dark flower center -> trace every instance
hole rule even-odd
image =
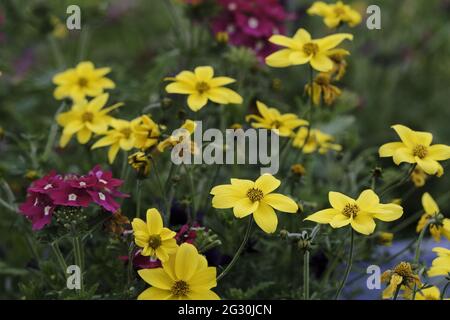
[[[428,152],[427,147],[423,146],[425,145],[416,145],[413,150],[413,155],[419,157],[421,159],[425,158],[427,156]]]
[[[129,128],[125,128],[120,131],[123,135],[124,135],[126,139],[128,139],[132,133],[132,130]]]
[[[330,84],[330,76],[327,74],[322,73],[317,76],[315,81],[318,85],[322,86],[326,86]]]
[[[305,54],[309,56],[310,55],[315,55],[319,50],[319,46],[317,44],[310,42],[303,45],[303,50]]]
[[[252,188],[247,191],[247,197],[253,202],[259,201],[263,199],[264,195],[262,191],[260,189],[254,188]]]
[[[343,209],[341,213],[347,217],[352,218],[356,217],[360,209],[357,204],[346,204]]]
[[[337,7],[338,8],[334,8],[334,13],[338,16],[344,15],[345,14],[345,10],[343,8]]]
[[[196,90],[201,94],[209,90],[210,88],[210,87],[207,83],[202,81],[203,82],[198,82],[196,85]]]
[[[158,235],[151,235],[148,241],[149,248],[150,247],[155,250],[156,249],[161,246],[161,237]]]
[[[171,289],[172,294],[177,297],[186,296],[189,291],[189,286],[185,281],[181,280],[175,282]]]
[[[87,86],[88,84],[88,80],[86,78],[82,77],[78,79],[78,85],[83,88]]]
[[[89,112],[86,112],[82,114],[82,121],[85,122],[90,122],[92,121],[94,117],[93,113]]]

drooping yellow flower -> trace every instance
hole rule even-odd
[[[425,213],[421,217],[418,223],[416,230],[418,233],[422,231],[425,226],[429,223],[429,230],[435,241],[439,242],[441,238],[441,235],[445,236],[450,241],[450,219],[443,217],[437,204],[428,192],[422,195],[422,205],[424,209]],[[433,220],[432,223],[428,221]]]
[[[389,232],[379,232],[377,235],[377,240],[378,244],[385,246],[391,246],[394,236],[394,234]]]
[[[272,108],[266,107],[268,106],[258,100],[256,103],[259,112],[261,116],[255,115],[249,115],[245,118],[248,123],[251,120],[256,120],[251,124],[255,128],[261,128],[277,130],[278,135],[283,137],[287,137],[292,135],[294,129],[300,126],[308,125],[308,121],[298,118],[296,114],[291,113],[281,114],[276,108]]]
[[[420,168],[416,166],[411,174],[411,180],[417,188],[424,186],[427,178],[428,177],[426,173]]]
[[[280,186],[281,182],[270,174],[264,174],[255,181],[239,179],[231,179],[231,184],[221,185],[214,187],[210,193],[214,196],[212,200],[212,204],[214,208],[223,209],[233,208],[234,215],[238,218],[244,218],[252,213],[256,223],[265,233],[274,233],[277,227],[278,219],[274,209],[284,212],[295,213],[298,209],[297,203],[288,197],[278,193],[271,193]]]
[[[113,118],[107,114],[110,112],[124,104],[119,103],[107,108],[103,109],[108,99],[109,95],[107,94],[103,94],[89,101],[82,100],[75,102],[70,111],[60,113],[56,118],[57,123],[64,128],[60,141],[60,146],[65,147],[75,133],[77,135],[77,139],[80,144],[85,144],[89,141],[93,134],[104,134],[107,130],[109,125]]]
[[[436,258],[432,261],[432,265],[428,271],[428,273],[427,273],[429,277],[442,276],[450,277],[450,250],[446,248],[442,247],[436,247],[432,249],[432,251],[437,253],[438,257]]]
[[[184,243],[176,250],[176,253],[171,255],[168,260],[162,262],[162,268],[146,269],[139,270],[138,273],[145,282],[152,285],[138,296],[138,300],[220,300],[219,296],[210,289],[217,287],[216,274],[216,267],[209,267],[206,258],[198,253],[197,249],[192,244]]]
[[[148,115],[144,115],[140,117],[141,122],[135,126],[136,142],[136,147],[140,149],[145,150],[157,144],[160,133],[159,127]]]
[[[311,35],[306,30],[301,28],[296,33],[293,38],[281,35],[273,35],[269,40],[270,42],[280,46],[287,47],[269,55],[266,59],[266,63],[270,66],[279,68],[310,63],[315,70],[322,72],[327,72],[331,71],[333,67],[333,63],[329,56],[331,50],[339,45],[343,41],[347,39],[352,41],[353,35],[346,33],[335,34],[319,39],[311,39]]]
[[[342,151],[342,146],[338,144],[334,144],[334,137],[321,131],[317,129],[311,129],[308,135],[308,129],[302,126],[297,132],[293,140],[292,145],[297,148],[302,148],[302,153],[309,154],[317,151],[321,154],[324,154],[331,150],[338,151]],[[305,144],[306,138],[307,140]]]
[[[320,1],[316,1],[306,12],[310,15],[315,15],[323,17],[325,25],[330,28],[335,28],[343,23],[347,23],[350,27],[354,27],[361,23],[362,18],[358,11],[354,10],[349,6],[340,1],[334,4],[328,4],[324,2]]]
[[[181,143],[190,136],[192,135],[196,128],[196,124],[194,121],[187,119],[181,127],[175,131],[175,133],[159,143],[157,147],[158,151],[163,152],[167,148],[173,147]]]
[[[382,145],[379,150],[380,157],[393,157],[394,162],[398,165],[404,162],[412,164],[416,164],[420,168],[427,174],[441,176],[445,171],[438,161],[442,161],[450,159],[450,146],[442,144],[431,145],[433,137],[432,133],[426,132],[414,131],[407,127],[402,125],[394,125],[392,127],[400,137],[401,142],[393,142]]]
[[[94,149],[102,147],[110,146],[108,153],[108,159],[110,163],[113,163],[116,157],[119,150],[129,151],[136,146],[136,141],[137,141],[135,129],[139,124],[142,119],[138,118],[131,121],[124,120],[120,119],[112,119],[110,123],[112,129],[108,130],[101,139],[100,139],[90,148]]]
[[[323,98],[324,103],[329,106],[342,94],[341,90],[336,86],[331,83],[331,73],[319,73],[315,78],[312,85],[308,84],[305,85],[305,90],[310,97],[312,94],[312,100],[314,105],[320,105]]]
[[[138,151],[128,157],[128,162],[132,168],[136,171],[138,178],[144,178],[148,176],[150,171],[150,162],[149,158],[144,152],[140,151]]]
[[[333,69],[331,70],[331,74],[333,74],[334,80],[338,81],[342,79],[346,72],[347,66],[347,62],[345,58],[346,56],[350,55],[350,52],[346,50],[339,48],[335,49],[331,49],[328,53],[329,58],[333,61]]]
[[[383,292],[382,297],[384,299],[389,299],[393,297],[399,286],[409,294],[415,287],[420,286],[421,282],[419,276],[413,272],[412,268],[410,263],[406,262],[401,262],[392,270],[388,270],[383,273],[381,277],[381,281],[387,283],[388,285]]]
[[[93,63],[89,61],[82,61],[75,68],[71,68],[63,72],[56,74],[53,78],[53,83],[57,85],[57,87],[54,92],[55,99],[59,100],[70,97],[74,101],[78,101],[88,97],[95,97],[101,95],[105,89],[110,89],[115,88],[115,84],[109,79],[104,76],[112,70],[109,68],[100,68],[96,69]]]
[[[416,292],[415,300],[441,300],[441,294],[439,288],[435,286],[433,286],[426,288]],[[448,300],[450,299],[446,299],[444,300]]]
[[[134,218],[132,222],[133,231],[134,231],[135,242],[137,246],[142,248],[141,255],[157,258],[163,262],[167,261],[169,259],[169,255],[175,252],[177,248],[177,244],[175,239],[176,233],[173,231],[163,226],[163,221],[161,215],[157,209],[153,208],[147,210],[146,217],[146,222],[138,218]]]
[[[353,229],[361,234],[368,235],[374,232],[376,225],[374,219],[390,222],[399,219],[403,213],[403,207],[392,203],[386,204],[381,204],[378,196],[370,188],[361,193],[359,197],[355,200],[339,192],[329,192],[329,202],[333,208],[325,209],[308,216],[305,220],[312,221],[323,224],[329,224],[334,228],[338,228],[346,226],[350,224]]]
[[[168,78],[166,79],[175,81],[166,86],[166,91],[169,93],[182,94],[187,94],[188,98],[187,102],[190,109],[194,111],[198,111],[207,104],[208,100],[212,101],[219,104],[241,104],[243,101],[242,97],[234,91],[223,86],[235,82],[234,79],[227,77],[214,77],[214,69],[209,66],[201,66],[195,68],[194,72],[188,71],[183,71],[181,72],[173,78]]]

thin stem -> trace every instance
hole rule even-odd
[[[304,298],[305,300],[309,300],[309,291],[310,293],[309,286],[309,270],[310,254],[309,250],[305,250],[304,255],[304,269],[303,267],[304,275]]]
[[[51,245],[52,250],[56,257],[59,265],[62,271],[65,278],[66,278],[67,274],[67,264],[64,258],[57,242],[55,241],[56,242],[52,242]]]
[[[430,222],[427,222],[421,231],[418,238],[415,252],[415,256],[413,264],[414,266],[418,266],[419,265],[420,253],[420,248],[425,234]],[[417,285],[414,285],[413,295],[412,296],[412,300],[414,300],[417,292]]]
[[[48,158],[53,147],[58,130],[58,125],[56,121],[53,121],[53,124],[51,125],[46,144],[42,158],[43,162],[47,161]],[[57,110],[54,116],[55,119],[62,111],[65,107],[65,103],[63,102]]]
[[[137,179],[136,184],[136,198],[137,196],[136,203],[136,212],[135,216],[138,218],[140,218],[141,212],[141,200],[142,186],[141,179]]]
[[[446,295],[446,292],[448,288],[450,285],[450,281],[448,281],[446,285],[444,287],[443,291],[441,295],[441,300],[444,300]]]
[[[195,218],[197,214],[197,209],[195,197],[196,197],[196,191],[192,174],[191,170],[184,164],[183,165],[187,174],[190,186],[191,192],[192,211],[193,216],[195,220]]]
[[[349,228],[351,229],[351,233],[350,248],[349,255],[347,263],[347,266],[344,275],[344,277],[341,283],[335,296],[335,300],[338,300],[341,293],[347,281],[352,265],[353,261],[354,237],[354,232],[353,228]]]
[[[380,196],[381,197],[387,193],[387,192],[396,187],[398,187],[404,184],[408,180],[415,168],[417,164],[412,164],[406,175],[399,180],[400,181],[395,181],[387,186],[381,191]]]
[[[233,257],[231,261],[228,265],[217,278],[217,281],[219,281],[227,274],[237,261],[245,246],[249,238],[251,232],[253,221],[253,217],[250,217],[248,223],[245,235],[244,236],[243,240],[240,246]]]
[[[80,292],[83,292],[84,288],[83,279],[84,266],[83,255],[81,240],[78,236],[74,236],[72,239],[73,243],[75,262],[75,263],[80,269],[81,270],[80,275],[81,279],[80,280]]]
[[[394,295],[392,300],[397,300],[401,287],[401,285],[398,285],[396,288]]]
[[[308,123],[307,128],[307,134],[303,143],[301,147],[300,146],[300,150],[301,152],[307,143],[310,137],[311,130],[311,126],[313,107],[313,97],[314,93],[313,82],[313,76],[314,72],[312,67],[310,65],[309,83],[311,92],[310,93],[309,104],[309,108],[307,114],[307,119]]]
[[[163,187],[159,173],[159,171],[156,165],[156,164],[155,160],[151,157],[149,157],[152,163],[154,168],[153,172],[155,172],[155,176],[157,180],[158,186],[160,190],[161,194],[161,198],[162,196],[164,200],[165,198],[165,189]]]

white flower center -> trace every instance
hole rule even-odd
[[[49,190],[47,189],[53,188],[52,184],[47,184],[44,188],[44,190]]]
[[[228,5],[228,9],[231,11],[233,11],[237,9],[237,7],[236,3],[233,2]]]
[[[86,186],[86,183],[85,182],[81,182],[80,181],[79,186],[84,187]]]
[[[69,194],[68,199],[70,201],[76,201],[77,197],[77,195],[75,194]]]
[[[235,32],[235,27],[232,25],[228,25],[226,29],[227,33],[231,34]]]
[[[258,27],[259,23],[257,19],[253,17],[249,18],[248,22],[248,26],[253,29],[256,29]]]
[[[33,206],[37,206],[39,202],[37,198],[36,198],[34,202]]]
[[[99,179],[99,183],[100,182],[104,184],[108,184],[106,183],[108,182],[102,179]]]
[[[99,198],[103,201],[106,199],[105,195],[101,192],[98,193]]]
[[[49,215],[49,212],[51,208],[50,206],[46,206],[44,209],[44,215],[47,216]]]

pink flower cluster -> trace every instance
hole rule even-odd
[[[285,31],[284,22],[288,19],[292,18],[292,15],[288,14],[278,0],[217,0],[223,9],[212,23],[213,33],[224,32],[228,34],[230,43],[237,46],[245,46],[253,49],[259,58],[262,59],[276,50],[276,46],[268,42],[268,38],[274,34],[284,34]]]
[[[51,222],[53,212],[59,206],[82,207],[88,207],[92,202],[113,213],[119,209],[120,205],[116,202],[115,198],[121,198],[129,196],[117,190],[123,184],[123,180],[112,178],[112,173],[108,171],[104,171],[97,165],[86,175],[81,176],[72,174],[64,175],[60,175],[53,171],[46,176],[38,180],[34,181],[27,191],[28,195],[26,200],[19,208],[21,213],[31,220],[33,230],[39,230]]]

